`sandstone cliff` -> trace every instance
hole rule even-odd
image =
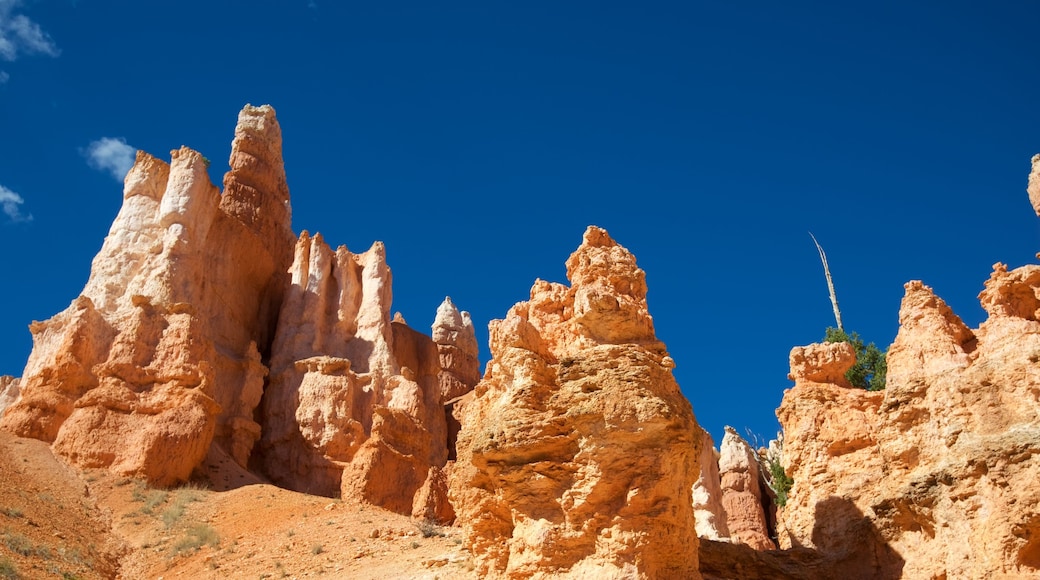
[[[784,430],[783,464],[795,483],[781,516],[780,541],[782,548],[809,547],[842,564],[843,576],[851,578],[1015,578],[1040,574],[1040,489],[1036,485],[1040,470],[1040,265],[1010,270],[998,263],[979,298],[990,317],[976,330],[969,329],[931,289],[919,282],[908,282],[899,315],[901,328],[889,351],[887,390],[873,393],[849,388],[840,377],[854,359],[841,345],[818,345],[792,351],[792,376],[797,385],[787,391],[777,412]]]
[[[578,250],[567,260],[568,285],[536,281],[529,301],[516,304],[504,319],[490,324],[491,363],[472,400],[464,406],[457,461],[451,482],[451,497],[481,574],[486,577],[697,578],[697,539],[690,493],[698,472],[698,429],[691,409],[670,372],[674,364],[654,334],[652,320],[647,310],[645,273],[636,266],[634,257],[599,228],[589,227]]]
[[[398,512],[444,521],[454,519],[446,498],[445,468],[449,451],[444,396],[464,394],[476,384],[476,343],[468,314],[462,313],[448,300],[439,308],[433,329],[438,342],[390,318],[391,274],[381,242],[362,254],[353,254],[343,246],[334,252],[321,238],[304,232],[296,245],[290,288],[283,303],[272,350],[270,384],[264,396],[262,450],[266,472],[278,483],[292,489],[331,496],[340,494],[370,502]]]
[[[0,426],[18,435],[51,442],[54,450],[74,464],[144,477],[154,484],[167,485],[187,479],[204,459],[258,469],[290,488],[369,501],[397,511],[447,521],[453,517],[447,498],[446,472],[449,450],[444,399],[464,394],[479,380],[472,323],[448,301],[439,309],[432,339],[390,319],[390,276],[381,242],[363,254],[331,250],[319,236],[293,235],[279,124],[271,107],[246,106],[239,115],[223,193],[208,180],[208,160],[188,147],[173,151],[170,165],[141,151],[125,179],[123,204],[93,265],[88,283],[69,308],[49,320],[31,324],[34,347],[20,382],[5,381],[2,404],[8,407]],[[254,453],[263,432],[264,454]]]
[[[34,347],[22,378],[22,399],[8,410],[1,425],[17,434],[53,442],[54,448],[73,463],[144,476],[154,483],[166,484],[186,478],[214,445],[244,465],[261,430],[252,417],[262,392],[265,371],[258,346],[266,344],[273,329],[283,274],[289,266],[283,246],[291,241],[288,195],[281,159],[281,136],[272,108],[247,106],[240,114],[223,195],[210,183],[202,155],[185,147],[172,152],[171,165],[141,152],[125,180],[123,205],[94,263],[85,289],[68,309],[45,322],[32,323]]]

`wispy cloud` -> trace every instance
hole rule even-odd
[[[0,208],[9,219],[14,222],[27,222],[33,219],[32,214],[23,214],[20,207],[24,202],[21,196],[0,184]]]
[[[0,71],[0,84],[2,84],[6,83],[9,79],[9,74],[3,71]]]
[[[60,51],[48,34],[35,22],[24,15],[15,13],[15,9],[21,4],[20,0],[0,0],[0,60],[13,61],[22,55],[34,55],[38,54],[55,57],[59,55]]]
[[[118,138],[104,137],[91,143],[83,152],[90,166],[96,169],[109,172],[117,181],[122,181],[135,162],[136,148],[129,146],[124,138]]]

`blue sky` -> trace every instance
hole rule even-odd
[[[237,112],[246,103],[274,105],[282,124],[295,230],[320,231],[330,243],[359,251],[382,239],[394,274],[395,306],[415,328],[426,329],[445,294],[473,314],[486,362],[486,323],[526,297],[534,278],[564,281],[564,262],[589,224],[600,225],[635,253],[648,278],[650,313],[678,365],[674,372],[702,424],[718,439],[725,423],[770,437],[777,427],[774,412],[785,389],[789,349],[818,340],[834,319],[810,229],[828,252],[846,327],[886,347],[896,334],[903,283],[916,278],[930,285],[973,327],[983,319],[976,297],[994,262],[1031,263],[1040,247],[1040,226],[1024,194],[1030,156],[1040,151],[1040,81],[1036,45],[1037,2],[608,2],[446,3],[297,1],[164,3],[82,0],[0,0],[0,308],[0,373],[19,375],[32,346],[27,325],[63,310],[81,289],[121,200],[120,174],[130,151],[140,148],[162,157],[183,143],[210,157],[216,184],[224,173]]]

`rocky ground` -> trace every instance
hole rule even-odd
[[[288,491],[250,479],[230,490],[239,476],[216,462],[208,462],[205,478],[171,489],[154,489],[137,480],[115,476],[101,470],[76,470],[56,459],[46,444],[0,432],[0,578],[127,578],[314,578],[477,578],[458,529],[440,527],[373,507]]]

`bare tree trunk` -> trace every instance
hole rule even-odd
[[[829,293],[832,304],[838,330],[843,331],[843,326],[840,311],[832,278],[830,273],[826,255],[822,247],[811,232],[808,232],[818,250],[821,261],[823,265]]]

